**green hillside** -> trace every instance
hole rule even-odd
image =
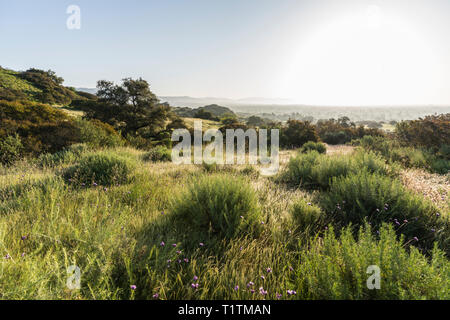
[[[47,103],[53,105],[67,105],[76,99],[84,99],[75,89],[66,87],[62,85],[64,80],[51,71],[46,71],[35,69],[31,69],[21,72],[11,70],[0,67],[0,100],[6,100],[10,101],[19,100],[28,100],[36,102]]]

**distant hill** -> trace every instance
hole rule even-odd
[[[211,97],[197,98],[186,96],[162,96],[158,98],[163,102],[166,102],[173,106],[180,107],[190,107],[192,108],[215,104],[228,106],[243,105],[251,104],[268,105],[278,104],[283,105],[292,103],[289,99],[279,99],[257,98],[258,97],[252,98],[237,99],[219,98]]]
[[[77,92],[76,89],[63,86],[62,84],[64,80],[51,71],[46,71],[35,69],[30,69],[26,71],[15,71],[0,67],[0,100],[6,100],[10,101],[17,100],[27,100],[55,105],[69,105],[73,100],[80,99],[87,99]]]

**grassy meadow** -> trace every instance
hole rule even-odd
[[[0,299],[450,299],[450,283],[448,197],[439,205],[401,184],[401,169],[387,164],[379,156],[353,148],[345,151],[328,150],[328,155],[309,150],[306,154],[298,151],[282,152],[282,168],[276,177],[261,177],[257,166],[237,166],[175,165],[170,162],[159,162],[144,151],[123,147],[92,150],[85,146],[74,146],[66,151],[16,163],[13,167],[1,167],[0,175]],[[381,268],[381,290],[367,289],[367,269],[372,264]],[[81,289],[72,291],[67,287],[68,269],[73,264],[81,269]]]

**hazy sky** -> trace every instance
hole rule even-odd
[[[250,97],[287,98],[299,103],[339,105],[384,104],[450,104],[450,0],[444,0],[253,0],[130,0],[126,1],[100,0],[43,0],[0,0],[0,66],[21,70],[31,67],[54,70],[66,80],[65,84],[78,87],[95,87],[97,79],[105,79],[117,81],[125,77],[142,77],[150,82],[152,90],[158,95],[187,95],[197,97],[207,96],[237,98]],[[66,26],[68,5],[78,5],[81,10],[81,30],[68,30]]]

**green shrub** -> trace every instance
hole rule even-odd
[[[403,240],[398,241],[392,227],[384,226],[380,229],[379,236],[374,236],[370,227],[366,226],[359,231],[358,241],[354,238],[350,229],[345,229],[337,239],[332,228],[326,233],[324,238],[317,238],[311,241],[308,250],[301,250],[295,279],[298,297],[302,299],[360,299],[364,300],[369,299],[450,299],[450,263],[439,249],[433,249],[430,260],[421,254],[414,248],[407,250]],[[369,266],[378,266],[380,270],[380,289],[370,291],[367,286],[368,279],[373,273],[367,273]]]
[[[328,189],[333,177],[345,176],[351,173],[355,173],[364,170],[384,174],[391,174],[389,169],[381,158],[372,153],[357,152],[352,155],[329,156],[320,154],[316,151],[312,151],[306,154],[300,154],[295,157],[291,158],[286,169],[280,174],[280,179],[285,182],[308,189]]]
[[[326,147],[323,143],[315,142],[314,142],[311,141],[304,144],[300,151],[303,153],[306,153],[314,150],[321,154],[325,154],[327,150]]]
[[[36,160],[37,164],[42,167],[55,167],[61,165],[73,164],[81,159],[82,155],[88,151],[89,147],[84,144],[75,144],[62,151],[57,152],[52,154],[50,153],[46,153],[39,156]]]
[[[124,141],[120,134],[117,133],[111,125],[102,122],[96,119],[89,120],[77,119],[77,125],[80,131],[80,141],[86,144],[91,147],[96,148],[101,147],[110,148],[122,146],[124,145]]]
[[[103,152],[101,153],[95,153],[82,158],[78,164],[67,169],[64,174],[66,179],[76,184],[90,185],[95,184],[106,186],[128,183],[130,180],[135,167],[135,163],[131,159],[124,156],[120,156],[109,152]]]
[[[323,222],[323,213],[321,209],[317,206],[307,200],[301,198],[295,201],[291,209],[291,216],[294,223],[297,228],[302,231],[307,229],[314,230],[318,230]]]
[[[158,147],[153,148],[143,156],[144,161],[159,162],[170,162],[172,159],[171,150],[167,148],[162,146],[158,146]]]
[[[204,176],[195,181],[173,204],[173,214],[175,221],[185,229],[192,228],[193,232],[207,234],[215,235],[221,238],[232,238],[245,235],[247,233],[257,230],[260,217],[260,210],[257,197],[254,190],[243,179],[224,175],[216,175],[212,176]]]
[[[430,249],[436,239],[447,241],[449,236],[450,230],[442,218],[437,214],[438,210],[427,200],[405,189],[399,181],[377,174],[373,174],[363,171],[343,177],[334,178],[329,191],[321,197],[321,205],[336,226],[342,227],[351,224],[358,226],[363,224],[366,220],[371,223],[374,228],[379,228],[383,222],[392,223],[398,232],[406,235],[408,240],[419,238],[414,243],[423,248]]]
[[[4,140],[0,141],[0,163],[7,166],[11,165],[22,157],[23,150],[23,146],[20,138],[17,134],[13,136],[7,136]]]
[[[304,122],[299,120],[288,120],[286,126],[282,127],[280,135],[280,146],[288,148],[298,148],[302,146],[306,143],[310,141],[315,142],[319,141],[319,138],[316,129],[314,125],[307,121]]]

